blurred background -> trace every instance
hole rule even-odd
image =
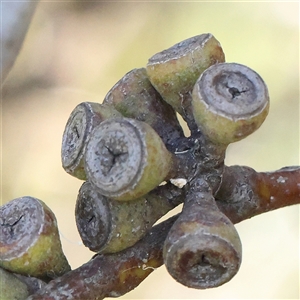
[[[135,68],[144,67],[151,56],[187,38],[200,34],[210,32],[219,40],[226,55],[226,61],[244,64],[258,72],[268,85],[271,101],[270,114],[260,129],[244,140],[230,146],[225,163],[247,165],[259,171],[272,171],[285,166],[299,165],[299,2],[138,2],[67,1],[55,2],[47,1],[39,4],[20,54],[3,87],[2,96],[2,204],[17,197],[28,195],[41,199],[53,210],[57,218],[64,251],[72,267],[76,268],[91,258],[93,253],[82,245],[76,228],[74,213],[76,197],[82,182],[65,173],[61,165],[60,152],[62,135],[69,115],[76,105],[84,101],[101,102],[111,87],[126,73]],[[134,290],[121,298],[128,299],[299,299],[299,206],[285,208],[259,216],[236,225],[243,244],[243,261],[239,273],[228,283],[218,288],[203,291],[186,288],[173,280],[162,265]]]

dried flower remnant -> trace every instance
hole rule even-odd
[[[13,272],[39,278],[46,280],[60,276],[66,272],[70,271],[70,267],[65,256],[63,254],[57,226],[57,222],[55,216],[48,206],[40,200],[32,197],[21,197],[13,200],[0,207],[0,266]]]

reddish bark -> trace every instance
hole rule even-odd
[[[233,166],[225,168],[222,184],[216,196],[217,204],[222,211],[230,218],[233,223],[237,223],[250,218],[256,215],[277,209],[283,207],[300,203],[300,167],[286,167],[276,171],[270,172],[257,172],[250,167],[240,166]]]

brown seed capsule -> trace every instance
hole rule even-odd
[[[175,187],[171,185],[158,187],[143,197],[132,201],[119,201],[108,199],[97,191],[89,182],[85,182],[80,189],[76,204],[75,214],[77,227],[83,242],[90,250],[101,253],[115,253],[132,246],[146,234],[157,220],[169,211],[182,202],[179,191],[177,191],[178,197],[174,199],[176,191]]]
[[[66,172],[79,179],[85,180],[86,178],[84,167],[83,159],[85,148],[89,135],[93,128],[102,122],[102,121],[111,117],[120,117],[121,115],[109,105],[102,105],[98,103],[84,102],[76,106],[72,112],[67,122],[63,135],[61,153],[62,165]]]
[[[170,48],[156,54],[150,58],[146,67],[148,76],[150,81],[166,102],[173,106],[175,110],[181,114],[187,121],[191,121],[193,116],[191,110],[191,99],[190,94],[196,81],[202,72],[210,66],[217,63],[225,61],[225,57],[219,42],[210,34],[202,34],[185,40],[176,44]]]
[[[175,151],[176,147],[175,145],[177,140],[184,138],[184,134],[176,116],[176,114],[172,107],[164,101],[149,81],[145,68],[141,68],[137,69],[134,69],[129,72],[115,84],[105,97],[103,103],[111,105],[125,117],[136,119],[147,123],[158,133],[169,150]]]
[[[193,90],[192,97],[193,114],[196,122],[200,130],[210,139],[216,143],[221,144],[228,144],[242,139],[252,133],[261,126],[268,113],[269,107],[269,99],[267,87],[261,77],[253,70],[243,65],[235,63],[221,63],[212,66],[203,72],[197,81]]]
[[[32,197],[21,197],[13,200],[0,207],[0,266],[13,272],[25,275],[44,279],[57,277],[69,271],[70,267],[65,256],[63,254],[57,226],[57,222],[54,214],[42,201]]]
[[[199,289],[205,289],[219,286],[227,282],[236,274],[239,269],[241,261],[241,243],[237,232],[234,226],[228,218],[219,211],[211,192],[204,180],[198,179],[189,192],[181,214],[170,230],[164,246],[164,262],[169,273],[179,282],[186,286]]]
[[[172,170],[174,155],[167,150],[163,142],[155,131],[146,123],[127,118],[110,119],[103,122],[93,130],[86,148],[85,161],[85,168],[88,180],[97,187],[100,193],[104,196],[118,200],[131,200],[136,199],[146,194],[164,181]]]

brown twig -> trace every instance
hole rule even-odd
[[[28,298],[28,300],[46,299],[49,300],[66,299],[79,300],[98,300],[107,297],[118,297],[130,291],[140,284],[151,272],[163,264],[162,249],[165,238],[176,217],[172,217],[166,221],[154,227],[145,238],[141,240],[134,246],[116,254],[97,255],[87,263],[63,276],[52,281],[42,290]]]
[[[271,172],[257,172],[252,168],[244,166],[231,166],[225,168],[222,184],[216,196],[217,204],[223,213],[229,217],[234,224],[250,218],[256,215],[287,206],[300,203],[300,166],[291,167],[287,167]]]
[[[136,287],[154,270],[163,264],[163,258],[162,251],[165,238],[176,218],[175,216],[155,226],[145,237],[132,247],[116,254],[98,255],[82,266],[52,281],[37,293],[28,298],[28,300],[81,299],[102,299],[106,297],[118,297],[130,291]],[[248,167],[234,166],[226,167],[221,187],[216,196],[218,205],[221,211],[228,216],[232,222],[236,223],[262,213],[286,206],[300,203],[300,167],[287,167],[277,171],[260,173]]]

